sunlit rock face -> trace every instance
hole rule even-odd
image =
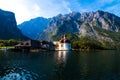
[[[51,20],[47,28],[39,35],[39,39],[50,40],[55,40],[53,39],[60,35],[65,34],[69,34],[67,33],[74,34],[79,37],[80,36],[89,36],[95,39],[102,39],[110,41],[112,41],[109,37],[104,35],[105,34],[100,34],[100,30],[102,30],[106,35],[110,35],[109,34],[105,32],[107,31],[118,32],[120,31],[120,17],[117,16],[113,14],[106,12],[98,10],[99,11],[93,12],[83,12],[85,13],[74,12],[67,14],[64,15],[60,14],[58,16],[51,18]]]
[[[32,19],[29,21],[27,21],[19,25],[18,24],[20,31],[21,29],[22,33],[32,39],[43,40],[47,40],[51,41],[54,40],[64,34],[73,34],[70,36],[78,36],[76,37],[85,36],[90,36],[92,38],[99,40],[112,41],[111,34],[107,34],[109,33],[106,31],[119,32],[120,32],[120,17],[117,16],[111,13],[110,13],[103,11],[99,10],[95,12],[84,12],[82,13],[78,12],[74,12],[67,14],[64,15],[60,14],[56,16],[49,19],[44,18],[40,17],[33,19]]]
[[[0,9],[0,39],[27,39],[27,37],[23,36],[21,32],[17,27],[16,19],[15,18],[15,14],[13,12],[5,11],[4,11]]]
[[[22,68],[6,68],[5,70],[4,68],[4,73],[0,78],[0,80],[37,80],[38,79],[38,75],[32,72],[26,70]]]

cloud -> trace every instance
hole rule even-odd
[[[41,14],[42,16],[47,17],[52,17],[58,14],[62,13],[63,14],[71,12],[71,10],[69,6],[71,4],[69,2],[62,0],[47,0],[47,3],[46,1],[42,1],[42,4],[38,3],[38,4],[40,8],[42,13]],[[40,2],[41,2],[41,1],[40,0]],[[48,13],[49,13],[49,14],[48,15]]]
[[[0,0],[0,8],[4,10],[8,10],[14,12],[16,16],[17,23],[19,24],[32,18],[38,17],[43,16],[41,17],[45,17],[47,18],[55,16],[59,14],[64,14],[69,13],[73,11],[82,12],[91,11],[95,11],[99,9],[104,10],[110,11],[115,13],[115,14],[119,15],[119,10],[118,10],[120,6],[119,5],[120,1],[118,0],[93,0],[95,1],[91,0],[83,0],[85,1],[81,0]],[[114,5],[109,5],[112,4]]]
[[[63,8],[66,9],[66,12],[71,13],[72,11],[70,7],[69,8],[70,4],[71,3],[64,1],[62,1]]]
[[[32,18],[38,17],[40,16],[48,18],[51,17],[55,16],[59,14],[64,14],[69,13],[73,11],[77,11],[84,12],[89,10],[91,10],[85,7],[84,9],[84,6],[79,3],[78,0],[73,0],[69,1],[65,0],[0,0],[0,7],[6,10],[13,11],[15,13],[17,22],[19,24],[23,22],[24,21],[28,20]]]
[[[47,17],[47,18],[55,16],[61,13],[64,14],[72,12],[71,8],[70,7],[69,8],[70,4],[68,1],[60,0],[55,1],[57,0],[50,0],[44,1],[46,0],[42,1],[44,0],[39,0],[38,2],[33,2],[31,7],[30,5],[30,10],[32,7],[32,14],[35,14],[32,16],[40,16]]]
[[[14,11],[16,14],[16,16],[18,24],[22,23],[24,21],[31,19],[31,18],[40,17],[40,16],[48,18],[51,17],[55,16],[62,13],[63,14],[69,13],[72,12],[72,11],[69,6],[70,6],[70,3],[68,1],[60,0],[55,1],[57,0],[36,0],[36,3],[34,0],[28,1],[30,0],[26,0],[26,2],[23,1],[21,4],[20,2],[18,6],[15,6],[17,7],[15,8],[19,10],[15,10]],[[19,13],[22,12],[24,13]]]

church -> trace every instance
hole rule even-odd
[[[53,43],[55,46],[55,50],[71,50],[71,42],[68,40],[66,35],[63,35],[59,41],[54,41]]]
[[[46,41],[43,41],[39,42],[41,41],[31,40],[25,41],[16,45],[15,44],[15,49],[14,50],[22,51],[25,50],[29,51],[32,50],[71,50],[71,42],[68,40],[66,35],[63,35],[59,41],[54,41],[50,42]]]

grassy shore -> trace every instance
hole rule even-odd
[[[15,48],[13,47],[15,46],[3,46],[5,47],[0,47],[0,50],[11,49]]]

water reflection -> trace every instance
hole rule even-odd
[[[55,54],[57,54],[57,58],[60,64],[61,63],[66,63],[67,55],[68,51],[57,51],[59,52]]]
[[[66,51],[50,51],[52,52],[48,52],[22,53],[13,53],[9,52],[9,53],[0,52],[0,80],[4,80],[2,79],[9,80],[20,80],[18,79],[27,80],[120,80],[120,55],[118,50],[118,52],[114,51],[100,51],[86,52],[70,51],[72,52]]]
[[[38,75],[32,72],[28,71],[27,70],[22,68],[18,68],[12,67],[13,68],[9,67],[5,67],[0,69],[1,73],[0,74],[3,74],[0,76],[0,80],[37,80],[38,79]]]
[[[70,51],[59,51],[55,53],[56,64],[55,67],[55,76],[54,74],[55,78],[54,76],[55,79],[53,80],[57,79],[55,80],[62,80],[64,76],[64,74],[63,74],[67,61],[68,56],[70,53]]]

